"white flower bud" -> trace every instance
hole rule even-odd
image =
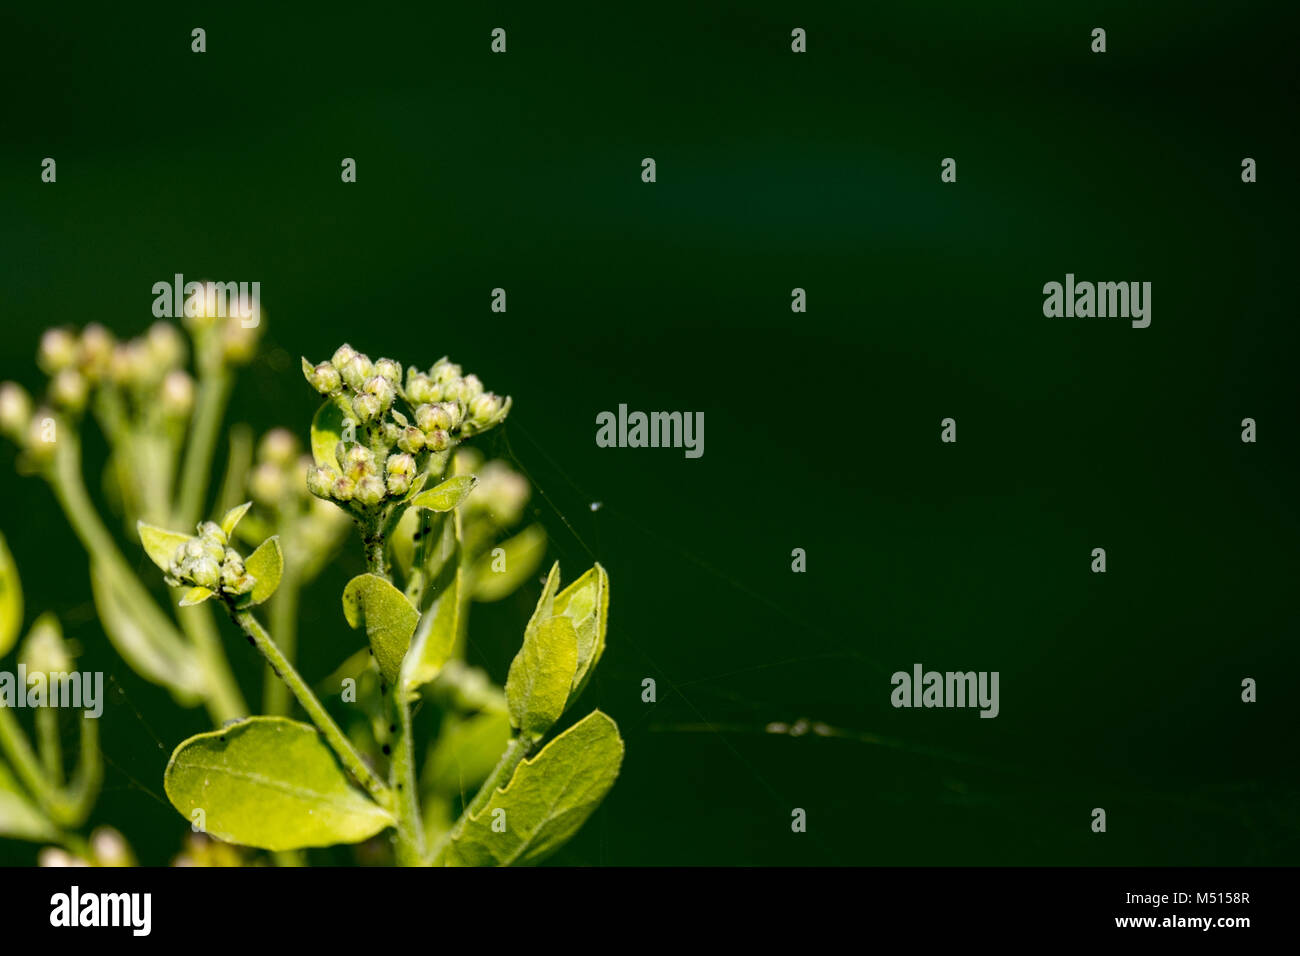
[[[404,428],[396,443],[402,451],[413,454],[422,451],[426,442],[424,432],[415,425]]]
[[[80,363],[82,371],[93,381],[99,381],[107,372],[111,363],[115,346],[115,341],[111,333],[101,325],[92,323],[82,330],[80,342]]]
[[[471,374],[466,376],[462,380],[462,391],[461,400],[468,402],[476,398],[484,392],[484,387],[481,381],[476,375]]]
[[[432,451],[439,452],[446,450],[451,446],[450,437],[446,431],[440,429],[436,429],[426,434],[426,447]]]
[[[353,397],[351,405],[353,411],[361,423],[367,423],[379,417],[384,410],[380,399],[370,393],[361,393]]]
[[[331,364],[340,372],[358,353],[349,345],[345,343],[336,350],[331,360]]]
[[[352,357],[339,371],[344,382],[354,391],[361,391],[366,381],[373,375],[373,365],[368,357],[360,353],[355,353]]]
[[[338,476],[336,472],[324,467],[315,467],[308,471],[306,481],[309,492],[319,498],[328,499],[333,497],[333,488],[335,480]]]
[[[165,416],[175,419],[184,419],[189,415],[193,407],[195,392],[194,381],[188,373],[179,369],[173,369],[166,374],[161,387],[160,406]]]
[[[221,565],[209,556],[205,557],[189,562],[182,568],[183,578],[197,586],[215,590],[220,582],[221,578]]]
[[[379,358],[374,365],[374,374],[388,381],[394,389],[401,383],[402,369],[400,364],[394,360],[387,358]]]
[[[375,375],[368,379],[363,386],[365,394],[374,396],[379,402],[381,411],[386,411],[392,404],[396,394],[394,386],[388,379],[381,376]]]
[[[184,338],[174,325],[161,321],[155,323],[149,328],[146,339],[152,362],[158,367],[169,369],[179,366],[185,360],[186,348]]]
[[[386,490],[384,482],[374,475],[367,475],[359,480],[356,484],[356,499],[364,505],[371,506],[376,505],[382,501],[385,496]]]
[[[274,428],[263,435],[259,443],[257,457],[263,461],[279,467],[286,468],[294,463],[298,455],[299,448],[297,439],[289,430],[282,428]]]
[[[444,385],[460,379],[462,372],[461,365],[449,362],[445,357],[434,364],[429,373],[430,377],[436,382]]]
[[[0,431],[16,442],[20,441],[30,424],[32,411],[30,398],[25,390],[13,381],[0,384]]]
[[[50,376],[77,364],[79,358],[79,345],[76,336],[65,328],[52,328],[43,333],[39,345],[37,362],[40,368]]]
[[[84,409],[88,395],[89,387],[85,377],[74,368],[65,368],[56,374],[50,385],[50,399],[58,408],[76,413]]]
[[[306,364],[304,359],[304,373],[307,380],[321,395],[332,395],[342,387],[342,379],[340,374],[334,366],[326,361],[312,367]]]
[[[376,463],[373,454],[363,445],[350,445],[341,459],[341,464],[344,474],[356,481],[365,476],[376,474]]]
[[[440,390],[428,376],[421,373],[414,373],[408,376],[406,391],[408,399],[412,404],[417,405],[434,402],[438,400],[441,394]]]
[[[334,476],[330,497],[335,501],[344,502],[352,500],[355,496],[356,492],[356,484],[352,479],[342,475]]]

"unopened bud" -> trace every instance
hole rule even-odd
[[[388,358],[380,358],[374,364],[374,374],[386,380],[395,389],[401,383],[402,369],[400,363]]]
[[[356,491],[355,498],[364,505],[371,506],[376,505],[382,501],[385,496],[386,490],[385,483],[374,475],[367,475],[359,480],[356,484]]]
[[[263,461],[253,469],[249,479],[249,495],[258,503],[265,506],[276,506],[285,492],[285,478],[284,471],[271,462]]]
[[[0,383],[0,431],[15,441],[20,441],[31,420],[31,399],[25,390],[19,385],[13,382]]]
[[[375,375],[368,379],[363,386],[365,394],[374,396],[379,402],[381,411],[386,411],[392,404],[396,393],[393,383],[383,376]]]
[[[160,368],[174,368],[184,361],[186,350],[184,338],[174,325],[164,322],[156,322],[147,331],[147,345],[153,361]]]
[[[364,392],[353,397],[351,404],[352,409],[360,422],[367,423],[379,417],[384,410],[380,399],[371,394]]]
[[[463,373],[460,365],[449,362],[445,357],[434,364],[429,373],[430,377],[436,382],[443,385],[459,379]]]
[[[338,348],[331,359],[331,363],[337,370],[341,372],[345,365],[354,357],[358,354],[351,346],[345,343]]]
[[[283,428],[273,428],[264,435],[260,441],[258,451],[258,458],[273,465],[286,468],[293,464],[298,454],[298,440],[291,432]]]
[[[324,395],[330,395],[341,389],[342,381],[339,371],[330,363],[324,362],[312,367],[304,357],[303,362],[304,376],[312,387]]]
[[[173,369],[167,373],[162,384],[160,402],[163,413],[169,418],[184,419],[189,415],[193,407],[195,392],[194,381],[188,373],[179,369]]]
[[[403,429],[396,443],[403,452],[414,454],[424,449],[426,442],[424,431],[413,425]]]
[[[426,447],[431,450],[437,452],[445,451],[451,444],[449,434],[445,431],[440,429],[436,429],[426,434]]]
[[[351,501],[355,497],[356,491],[356,484],[352,479],[342,475],[334,476],[330,496],[333,500],[341,502]]]
[[[89,388],[85,377],[74,368],[65,368],[56,374],[50,385],[50,399],[57,407],[66,411],[79,412],[85,407]]]
[[[37,360],[40,368],[49,375],[53,375],[78,363],[79,347],[76,335],[64,328],[52,328],[43,333],[40,341]]]
[[[462,391],[461,400],[468,402],[472,401],[484,392],[484,387],[480,379],[474,374],[466,375],[462,380]]]
[[[93,322],[82,330],[80,342],[80,362],[82,370],[92,381],[98,381],[108,372],[116,343],[112,335],[105,327]]]
[[[309,492],[319,498],[330,499],[333,495],[334,482],[339,475],[328,468],[316,466],[310,469],[307,473],[306,482]]]
[[[406,391],[408,399],[412,404],[417,405],[434,402],[438,400],[441,394],[440,390],[428,376],[421,373],[417,373],[413,371],[408,376]]]
[[[376,472],[376,463],[373,455],[365,446],[354,444],[347,447],[340,459],[340,464],[343,470],[344,474],[356,481],[365,476],[372,475]]]
[[[343,380],[353,391],[361,391],[366,381],[373,375],[373,365],[368,357],[360,353],[356,353],[339,370]]]

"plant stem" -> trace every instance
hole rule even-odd
[[[56,448],[53,468],[47,474],[47,479],[69,522],[88,554],[112,578],[123,601],[130,605],[141,625],[157,629],[160,618],[169,629],[170,623],[126,562],[111,534],[106,529],[86,490],[80,468],[80,447],[78,437],[66,429]],[[192,615],[181,614],[182,622],[200,657],[207,683],[205,703],[214,722],[218,725],[228,719],[246,714],[247,710],[209,617],[205,629],[202,620]],[[159,650],[174,657],[182,643],[173,630],[172,646],[160,645]]]
[[[35,718],[37,734],[38,748],[45,776],[54,787],[60,786],[63,774],[61,741],[59,736],[58,715],[54,708],[42,707],[36,711]]]
[[[281,679],[286,683],[296,699],[319,729],[353,777],[384,806],[391,809],[391,794],[386,786],[369,768],[315,695],[250,611],[238,610],[228,603],[231,616]]]
[[[416,782],[411,711],[398,687],[391,691],[392,708],[397,718],[398,732],[393,744],[393,753],[390,771],[390,784],[397,792],[397,807],[399,822],[397,830],[397,863],[403,866],[424,865],[424,833],[419,802],[419,790]]]
[[[208,486],[208,480],[216,444],[232,382],[232,376],[221,361],[201,357],[196,363],[200,370],[195,412],[189,439],[186,446],[174,519],[177,527],[190,528],[200,519]],[[205,343],[199,346],[204,350],[214,347]]]
[[[57,802],[57,797],[51,784],[43,772],[40,764],[11,709],[7,707],[0,707],[0,749],[27,790],[47,809]]]
[[[453,826],[446,832],[430,854],[430,861],[433,866],[438,864],[451,840],[462,831],[471,817],[480,814],[488,804],[496,791],[508,785],[519,763],[528,755],[535,743],[521,736],[513,736],[509,742],[499,762],[473,799],[465,808]]]
[[[270,601],[269,608],[271,632],[286,659],[292,664],[296,653],[297,620],[300,590],[300,583],[295,572],[295,564],[290,563],[285,565],[279,586]],[[272,715],[287,715],[290,709],[289,688],[271,671],[267,672],[264,690],[264,708],[266,713]]]

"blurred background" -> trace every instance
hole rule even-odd
[[[1300,777],[1295,764],[1298,548],[1294,268],[1296,243],[1294,4],[1087,3],[485,4],[457,5],[136,4],[130,8],[10,4],[0,15],[0,254],[4,277],[0,377],[39,386],[33,356],[44,327],[98,321],[125,337],[151,324],[152,283],[172,278],[260,281],[267,325],[261,358],[242,373],[230,420],[306,431],[316,401],[297,365],[326,358],[340,342],[425,367],[446,353],[516,402],[509,421],[481,445],[525,469],[566,581],[600,560],[613,578],[609,649],[584,700],[617,718],[628,745],[620,782],[556,864],[1293,864],[1300,861]],[[0,454],[1,523],[23,575],[28,617],[52,608],[113,691],[103,721],[106,786],[92,821],[119,826],[148,864],[177,853],[187,824],[162,798],[162,771],[174,745],[209,724],[127,670],[98,631],[80,548],[43,483],[15,475],[9,445]],[[981,721],[973,710],[893,710],[889,675],[919,662],[928,669],[1000,671],[1001,716]],[[303,602],[301,670],[314,683],[357,648],[337,595],[363,563],[354,545]],[[1042,285],[1070,272],[1083,281],[1152,281],[1152,324],[1042,317]],[[618,408],[705,412],[705,453],[595,447],[595,415]],[[503,681],[540,583],[474,611],[474,661]],[[245,693],[261,688],[261,665],[223,623]],[[0,841],[0,863],[33,863],[36,847]],[[769,733],[804,718],[831,732]],[[492,28],[507,29],[508,54],[489,53]],[[807,289],[808,314],[790,313],[791,288]],[[939,443],[940,421],[957,419],[958,444]],[[1092,548],[1107,549],[1107,574],[1089,573]],[[1258,703],[1240,702],[1241,678],[1258,680]],[[1090,832],[1092,807],[1108,810],[1107,834]],[[957,159],[957,184],[939,182],[942,158]],[[489,311],[492,288],[507,289],[508,313]],[[1258,183],[1241,183],[1241,158],[1258,161]],[[1258,421],[1258,443],[1239,441],[1243,417]],[[792,28],[807,30],[808,53],[790,53]],[[207,53],[190,53],[192,28],[207,30]],[[357,183],[340,183],[342,158],[357,160]],[[57,159],[57,184],[39,181],[45,156]],[[1108,30],[1104,56],[1088,49],[1096,26]],[[792,809],[807,810],[808,833],[791,833]],[[794,547],[807,549],[807,573],[790,572]],[[640,181],[642,158],[657,160],[657,183]],[[658,703],[641,702],[643,678],[657,680]]]

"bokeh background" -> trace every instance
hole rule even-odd
[[[260,281],[268,323],[263,357],[242,375],[231,419],[305,431],[315,403],[296,366],[347,341],[369,353],[426,365],[446,353],[516,400],[509,424],[485,443],[535,479],[534,507],[568,579],[599,558],[614,581],[609,648],[586,699],[616,717],[628,743],[623,775],[605,804],[556,864],[1293,864],[1300,860],[1300,781],[1295,762],[1297,635],[1296,232],[1294,8],[1286,3],[805,3],[487,4],[263,4],[7,5],[0,15],[0,254],[4,277],[0,375],[36,387],[35,344],[47,325],[101,321],[123,336],[148,327],[154,282],[172,277]],[[161,775],[172,746],[208,723],[128,672],[97,630],[81,550],[42,483],[13,475],[9,447],[0,454],[1,523],[22,569],[29,616],[53,608],[117,689],[101,724],[109,767],[95,820],[121,827],[147,863],[176,853],[186,824],[162,799]],[[1001,715],[890,708],[890,673],[912,667],[1001,671]],[[1153,323],[1043,318],[1041,286],[1070,272],[1085,280],[1151,280]],[[619,406],[705,412],[705,454],[595,447],[595,414]],[[302,671],[317,681],[356,647],[337,594],[362,563],[354,547],[304,601]],[[503,680],[539,585],[475,613],[475,660]],[[228,629],[232,658],[251,697],[262,669]],[[802,718],[835,728],[832,736],[766,733]],[[35,847],[0,841],[0,862],[32,863]],[[958,444],[939,443],[940,419],[957,418]],[[508,30],[508,54],[489,54],[489,31]],[[1108,573],[1089,573],[1091,548],[1107,548]],[[957,158],[958,183],[939,182],[941,158]],[[490,289],[507,289],[509,312],[489,312]],[[793,287],[808,290],[808,314],[790,314]],[[1244,676],[1259,681],[1259,703],[1239,701]],[[357,159],[358,183],[340,183],[341,158]],[[58,160],[58,184],[40,183],[43,157]],[[808,54],[789,52],[793,27],[808,31]],[[1108,53],[1089,52],[1094,26],[1108,30]],[[1245,416],[1258,420],[1258,444],[1238,440]],[[1240,182],[1244,156],[1258,160],[1259,183]],[[1090,811],[1107,808],[1108,833],[1091,833]],[[189,52],[194,26],[207,29],[207,53]],[[641,703],[642,678],[657,679],[658,703]],[[791,833],[791,809],[807,810],[808,833]],[[793,547],[807,549],[807,573],[790,572]],[[645,156],[658,161],[658,183],[640,182]]]

